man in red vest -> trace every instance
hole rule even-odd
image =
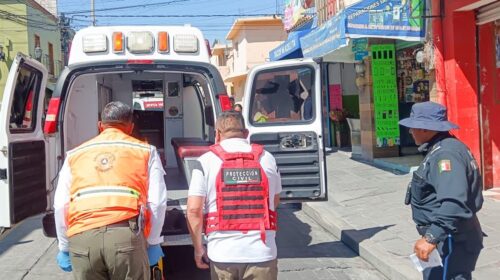
[[[54,204],[59,250],[57,257],[58,264],[64,271],[72,271],[75,279],[150,279],[150,265],[155,265],[163,254],[160,244],[163,240],[161,234],[166,208],[166,188],[164,180],[164,170],[155,147],[129,136],[133,132],[132,111],[128,105],[115,101],[106,105],[101,115],[101,121],[97,123],[101,134],[67,153],[64,163],[60,171]]]
[[[274,157],[259,145],[250,145],[247,139],[248,132],[245,128],[242,115],[238,112],[225,112],[220,115],[216,124],[216,144],[212,146],[210,151],[200,157],[192,173],[189,189],[187,212],[188,223],[194,247],[194,258],[198,268],[208,269],[210,265],[212,279],[277,279],[277,252],[275,240],[277,219],[275,211],[278,205],[281,189],[281,180]],[[206,251],[202,241],[203,228],[208,239],[208,248]]]

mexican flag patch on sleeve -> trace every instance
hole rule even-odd
[[[451,161],[449,160],[440,160],[438,163],[439,172],[441,173],[447,171],[451,171]]]

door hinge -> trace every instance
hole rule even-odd
[[[4,156],[8,156],[7,155],[8,150],[6,146],[3,146],[0,150],[4,155]]]

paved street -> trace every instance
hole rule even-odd
[[[421,279],[421,275],[413,266],[408,256],[413,253],[413,245],[419,237],[411,217],[411,209],[403,203],[407,184],[411,178],[411,174],[402,174],[382,169],[362,161],[352,160],[349,153],[339,152],[333,152],[327,156],[329,197],[327,202],[306,203],[303,207],[303,211],[354,250],[365,260],[373,265],[390,279]],[[484,246],[473,274],[473,279],[484,280],[499,279],[500,271],[500,202],[486,197],[483,207],[478,214],[483,230],[488,236],[484,238]]]
[[[339,241],[299,210],[286,208],[280,210],[278,242],[279,252],[279,279],[309,279],[355,279],[372,280],[385,279],[382,275]],[[71,279],[70,275],[61,271],[56,265],[55,258],[57,248],[55,240],[43,237],[39,222],[39,217],[35,217],[28,220],[13,230],[16,235],[8,235],[0,241],[0,270],[3,271],[2,278],[11,280],[24,279]],[[192,249],[188,247],[168,248],[167,254],[168,258],[166,268],[168,279],[209,279],[208,273],[195,268],[192,259]]]

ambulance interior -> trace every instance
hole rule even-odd
[[[70,86],[65,111],[63,129],[65,151],[72,149],[98,134],[97,124],[102,110],[107,103],[113,101],[121,101],[131,106],[134,110],[134,136],[155,146],[158,150],[167,174],[165,180],[168,191],[169,204],[186,205],[188,183],[186,178],[190,175],[189,167],[198,156],[208,151],[208,146],[214,142],[214,111],[210,91],[212,90],[203,75],[197,73],[130,71],[121,73],[87,74],[78,76]]]

